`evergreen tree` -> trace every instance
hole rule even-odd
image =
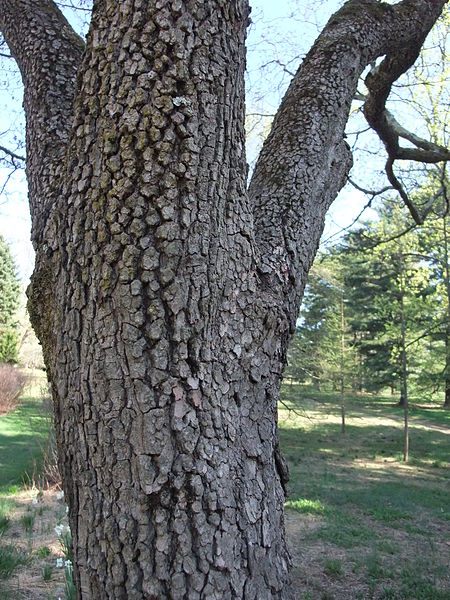
[[[349,234],[345,239],[340,249],[341,262],[344,266],[344,285],[347,291],[348,301],[347,320],[352,333],[354,346],[357,351],[359,359],[356,371],[356,386],[358,390],[379,391],[388,386],[393,387],[393,369],[391,360],[393,345],[392,341],[385,336],[386,323],[389,318],[387,311],[388,303],[383,303],[380,299],[387,295],[389,288],[390,278],[383,265],[375,257],[370,236],[361,229]],[[372,226],[368,223],[366,229],[370,232]]]
[[[355,375],[353,345],[346,322],[347,302],[342,270],[339,264],[340,256],[335,252],[319,255],[309,276],[295,336],[291,358],[299,363],[295,368],[303,373],[299,381],[309,380],[317,389],[324,385],[330,385],[333,390],[343,392],[351,383],[352,387]]]
[[[450,408],[450,269],[449,264],[450,242],[450,220],[447,209],[446,203],[426,220],[419,233],[419,240],[422,259],[427,264],[431,274],[430,288],[434,294],[433,310],[425,343],[432,358],[423,368],[418,382],[420,386],[435,390],[439,389],[444,391],[444,406]],[[433,193],[428,188],[427,195]]]
[[[16,316],[19,301],[20,287],[16,273],[15,264],[8,245],[0,234],[0,362],[16,362],[18,350],[18,336]]]

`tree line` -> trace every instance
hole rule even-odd
[[[440,394],[444,398],[444,406],[450,408],[450,318],[449,238],[450,219],[446,202],[441,202],[421,227],[411,227],[409,217],[403,208],[387,199],[376,207],[373,218],[350,232],[331,248],[319,252],[310,275],[293,340],[290,347],[286,377],[322,388],[330,388],[338,392],[380,392],[388,390],[404,406],[409,393],[426,400]]]
[[[17,312],[19,305],[20,283],[16,273],[16,266],[9,247],[4,238],[0,234],[0,363],[17,363],[19,346],[19,336]]]

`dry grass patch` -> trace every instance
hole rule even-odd
[[[54,528],[59,524],[67,525],[67,520],[64,502],[57,499],[58,491],[55,489],[42,492],[31,490],[20,492],[14,496],[14,507],[10,513],[10,525],[0,539],[0,543],[4,546],[13,547],[27,557],[26,564],[18,565],[10,576],[0,582],[0,589],[12,598],[35,600],[44,600],[64,598],[64,568],[57,568],[56,564],[57,558],[62,557],[61,545]]]

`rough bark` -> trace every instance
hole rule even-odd
[[[277,399],[289,336],[294,326],[307,272],[319,242],[325,212],[345,180],[352,161],[342,135],[360,72],[377,56],[406,45],[431,27],[444,2],[409,0],[394,8],[374,2],[350,2],[330,21],[293,80],[260,157],[247,195],[244,143],[244,45],[248,14],[247,0],[100,1],[95,4],[91,28],[82,60],[80,43],[49,0],[0,0],[0,27],[22,71],[27,92],[28,172],[35,241],[40,249],[30,291],[30,313],[43,345],[53,391],[60,461],[73,535],[76,583],[80,599],[269,599],[289,597],[289,556],[286,548],[282,513],[287,473],[278,445]],[[47,125],[39,108],[44,97],[43,110],[57,111]],[[79,61],[75,103],[72,111],[73,82]],[[42,152],[42,137],[50,145]]]
[[[26,118],[27,178],[28,182],[30,210],[32,219],[32,238],[36,249],[43,240],[43,230],[58,193],[72,120],[72,103],[75,86],[75,79],[84,45],[82,39],[76,35],[56,5],[50,0],[1,0],[0,26],[8,42],[10,49],[20,68],[24,86],[24,107]]]

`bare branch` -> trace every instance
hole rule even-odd
[[[359,220],[365,211],[370,208],[373,201],[372,197],[364,206],[357,216],[353,220],[350,224],[342,228],[338,231],[331,235],[322,242],[326,244],[331,240],[339,236],[346,231],[350,230]]]
[[[0,145],[0,151],[1,151],[12,159],[15,160],[17,160],[25,162],[25,157],[17,154],[5,147]]]
[[[386,123],[391,129],[393,134],[407,140],[416,146],[416,149],[398,147],[396,159],[402,159],[430,163],[435,163],[450,160],[450,150],[439,145],[424,139],[409,131],[402,127],[390,112],[386,109]]]
[[[416,227],[416,223],[414,223],[402,231],[388,238],[379,240],[372,243],[365,248],[372,249],[400,238],[402,237],[411,231]],[[371,238],[363,233],[362,236],[372,241]]]
[[[340,229],[336,232],[332,234],[323,241],[324,244],[328,243],[331,240],[339,236],[343,233],[349,230],[356,224],[367,209],[371,207],[373,201],[376,196],[381,195],[386,192],[395,189],[391,186],[386,186],[381,189],[376,191],[363,188],[357,184],[349,177],[347,179],[350,184],[356,189],[361,192],[371,197],[358,214],[352,221],[350,224]]]
[[[395,175],[393,169],[394,157],[393,159],[390,155],[385,166],[386,174],[390,183],[392,184],[393,188],[397,191],[407,207],[411,214],[416,224],[420,225],[423,224],[423,218],[418,212],[416,208],[409,198],[406,192],[400,182]]]
[[[394,54],[390,54],[377,66],[372,68],[366,78],[365,82],[369,92],[364,103],[363,111],[367,121],[379,136],[385,147],[388,154],[388,158],[385,168],[388,179],[393,187],[399,194],[417,224],[422,224],[425,217],[430,208],[420,214],[418,210],[408,196],[406,191],[396,176],[393,169],[394,162],[398,159],[429,163],[444,162],[450,160],[450,150],[424,139],[403,127],[386,108],[386,102],[396,79],[411,67],[418,57],[423,39],[417,39],[415,43],[409,44]],[[400,138],[405,140],[412,144],[414,148],[400,146]]]
[[[8,184],[15,172],[19,169],[17,166],[13,165],[13,167],[11,171],[8,174],[5,180],[2,184],[0,188],[0,197],[4,193],[6,189]]]
[[[273,113],[263,113],[254,112],[250,113],[246,113],[248,114],[246,116],[250,117],[251,116],[267,118],[271,118],[275,117],[275,114]]]
[[[372,190],[365,189],[355,182],[349,177],[348,176],[348,181],[354,188],[363,193],[372,197],[372,199],[376,196],[381,195],[386,192],[395,189],[391,186],[386,186],[381,189],[376,191]]]

